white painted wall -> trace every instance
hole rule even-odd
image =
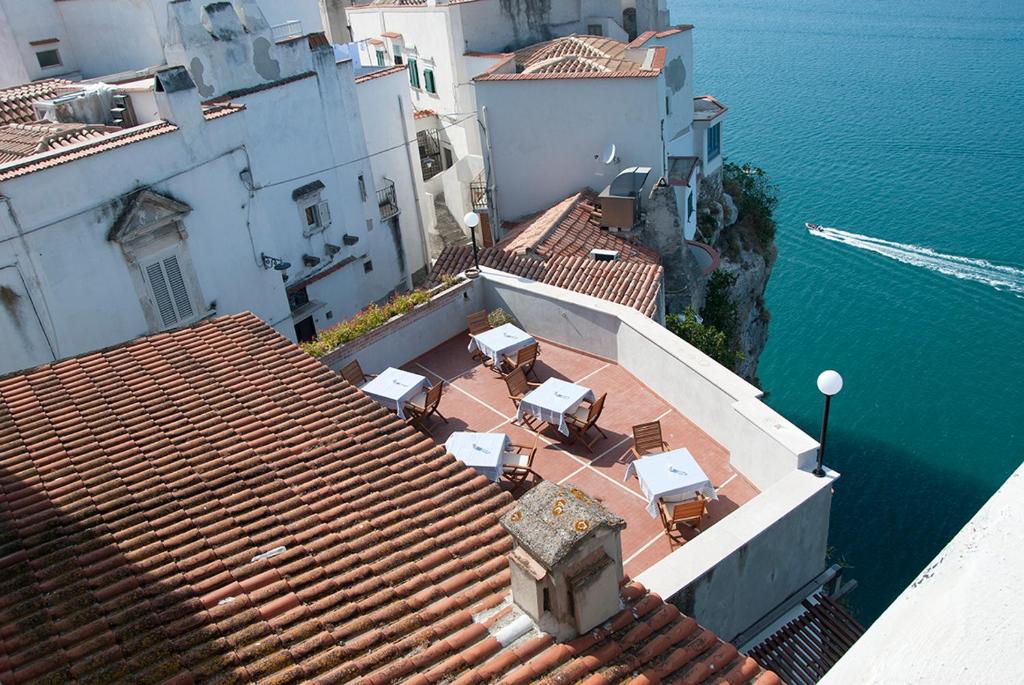
[[[71,3],[35,0],[0,0],[0,88],[42,78],[78,72],[85,79],[163,64],[165,60],[163,46],[167,41],[167,0],[75,0]],[[317,0],[262,0],[259,4],[271,26],[295,19],[301,21],[304,33],[323,31]],[[59,48],[63,65],[43,70],[39,66],[34,52],[53,47]],[[30,41],[58,38],[59,44],[33,47]],[[209,3],[193,0],[196,8]]]
[[[548,207],[586,186],[600,191],[623,169],[633,166],[652,166],[657,177],[663,173],[662,148],[660,137],[661,103],[657,78],[588,79],[555,79],[476,82],[478,105],[486,110],[491,150],[491,169],[502,220],[513,220]],[[608,166],[595,159],[608,143],[615,143],[621,163]]]
[[[0,7],[3,21],[0,25],[0,55],[12,62],[0,68],[4,81],[0,82],[0,87],[19,84],[26,81],[75,73],[79,68],[74,47],[60,17],[59,6],[63,3],[32,0],[0,0]],[[59,49],[62,65],[41,69],[35,52],[54,48]],[[32,47],[31,42],[56,38],[57,43]],[[13,61],[20,60],[20,67]]]
[[[427,268],[429,263],[423,226],[422,209],[425,193],[418,153],[407,73],[399,72],[394,74],[365,81],[356,86],[367,149],[372,156],[371,162],[376,187],[381,188],[387,178],[394,182],[400,211],[398,218],[408,274],[413,274]]]
[[[1024,636],[1024,625],[1021,621],[1020,589],[1024,581],[1024,467],[1020,467],[824,677],[821,685],[879,685],[893,683],[1024,683],[1024,662],[1017,656]]]
[[[106,235],[123,210],[125,196],[144,186],[193,208],[183,221],[185,255],[195,272],[203,316],[251,310],[289,338],[295,334],[281,273],[262,267],[261,252],[290,262],[289,287],[341,263],[347,264],[309,287],[310,298],[324,303],[316,322],[322,327],[352,314],[404,284],[393,235],[380,224],[374,172],[368,155],[351,63],[336,64],[330,46],[309,53],[305,69],[316,72],[311,76],[235,99],[247,109],[209,122],[201,118],[197,89],[157,94],[162,116],[180,126],[177,131],[11,179],[0,184],[0,286],[6,285],[18,297],[4,296],[17,306],[0,306],[0,350],[18,349],[0,359],[0,373],[112,345],[152,331],[145,315],[147,297],[135,290],[142,273]],[[304,238],[302,212],[291,196],[294,189],[314,181],[323,183],[322,197],[331,207],[331,223],[325,230]],[[304,266],[303,255],[321,257],[320,265]],[[361,198],[358,176],[365,178],[368,199]],[[327,255],[327,243],[343,247],[335,256]],[[53,188],[61,188],[61,202],[53,202]],[[355,245],[345,245],[344,235],[356,238]],[[364,271],[366,261],[373,261],[373,271]]]

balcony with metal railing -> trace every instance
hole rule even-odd
[[[400,210],[397,201],[394,182],[389,179],[385,178],[382,185],[377,191],[377,197],[381,221],[386,221],[398,215]]]
[[[487,186],[487,182],[482,172],[470,184],[470,193],[472,205],[474,211],[485,211],[488,209]]]
[[[304,35],[303,34],[302,24],[300,20],[292,20],[276,25],[271,27],[274,43]]]

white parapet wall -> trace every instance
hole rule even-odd
[[[617,362],[730,451],[731,465],[759,488],[760,494],[640,575],[637,580],[726,639],[743,631],[823,571],[825,564],[832,485],[838,474],[830,471],[823,479],[810,474],[817,443],[760,401],[760,391],[631,308],[484,268],[480,278],[463,282],[434,297],[432,301],[325,356],[322,361],[336,370],[356,358],[368,373],[405,364],[466,330],[465,316],[476,310],[503,308],[533,335]]]
[[[469,280],[458,284],[434,296],[431,301],[336,349],[323,356],[320,360],[336,372],[353,360],[357,360],[366,373],[377,373],[389,367],[399,367],[466,330],[466,315],[483,308],[483,289],[480,281]]]
[[[484,302],[488,309],[506,308],[531,334],[609,359],[630,372],[727,449],[732,466],[761,490],[761,494],[637,577],[640,582],[724,637],[736,636],[824,570],[833,481],[840,475],[831,471],[821,479],[811,474],[818,443],[761,401],[762,392],[634,309],[485,268],[482,280],[486,286]]]
[[[1021,590],[1024,585],[1024,466],[1020,467],[820,681],[822,685],[880,685],[892,683],[1024,683],[1024,662],[1016,653],[1024,641]]]

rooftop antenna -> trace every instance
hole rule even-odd
[[[619,163],[620,159],[616,154],[617,150],[614,143],[608,143],[599,155],[595,155],[595,159],[599,159],[603,164],[608,165],[615,163]]]

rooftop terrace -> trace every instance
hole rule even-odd
[[[626,574],[634,578],[673,551],[659,519],[650,517],[645,508],[647,504],[635,477],[623,478],[632,459],[632,425],[657,420],[662,423],[665,439],[672,449],[687,447],[715,486],[719,500],[710,502],[704,529],[708,529],[758,494],[758,489],[730,465],[729,451],[631,374],[613,362],[542,339],[541,356],[536,368],[540,380],[556,377],[590,388],[598,395],[608,392],[608,402],[599,424],[608,437],[597,443],[591,455],[580,444],[566,444],[554,428],[546,425],[539,434],[515,423],[515,410],[501,378],[472,359],[467,350],[469,336],[463,332],[401,367],[406,370],[427,376],[433,383],[443,380],[447,385],[440,409],[450,423],[432,422],[433,438],[441,445],[454,431],[499,432],[507,434],[514,444],[538,445],[534,469],[543,479],[560,484],[571,483],[626,520],[627,528],[622,532],[623,554]]]
[[[538,445],[533,468],[545,481],[573,485],[627,521],[621,536],[624,571],[727,639],[735,638],[781,605],[824,570],[832,483],[837,473],[821,479],[811,474],[818,443],[761,402],[761,392],[633,308],[484,267],[479,278],[454,285],[425,305],[325,355],[321,360],[336,371],[354,359],[371,374],[396,366],[448,384],[439,407],[450,423],[432,420],[433,439],[440,445],[453,431],[505,432],[514,444]],[[582,446],[563,443],[555,427],[544,427],[539,434],[513,423],[514,408],[502,379],[470,358],[465,316],[479,310],[504,310],[542,344],[537,373],[541,380],[556,377],[588,387],[597,395],[608,394],[599,425],[608,436],[595,444],[590,454]],[[701,532],[672,550],[659,519],[651,518],[635,478],[625,479],[634,424],[660,419],[670,449],[688,448],[718,493]]]

